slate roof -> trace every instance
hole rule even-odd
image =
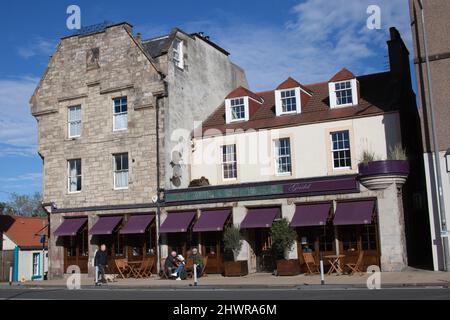
[[[231,133],[233,130],[264,129],[291,126],[342,119],[376,115],[397,110],[395,103],[392,99],[392,93],[390,87],[391,79],[390,72],[389,72],[356,77],[359,83],[359,98],[358,105],[354,106],[331,109],[329,102],[328,81],[303,86],[311,93],[311,96],[304,100],[302,98],[302,109],[300,114],[295,114],[276,116],[275,109],[275,95],[274,90],[253,93],[264,100],[263,102],[255,112],[251,113],[248,121],[237,122],[226,124],[225,119],[225,105],[223,102],[203,123],[202,130],[203,136],[209,136],[218,134]],[[296,80],[289,80],[292,84]],[[345,72],[345,77],[349,74]]]
[[[143,41],[142,44],[145,50],[154,58],[156,58],[168,52],[168,50],[171,44],[171,38],[168,34],[167,36],[160,37]]]

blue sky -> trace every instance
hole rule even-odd
[[[37,153],[37,130],[35,121],[29,112],[28,101],[60,37],[71,33],[66,28],[66,8],[73,3],[81,7],[82,25],[92,25],[106,20],[115,22],[127,21],[134,25],[134,32],[141,32],[147,38],[167,33],[171,28],[177,26],[188,32],[204,32],[231,53],[231,59],[245,69],[252,89],[257,90],[272,89],[290,75],[305,84],[327,80],[342,67],[347,67],[357,75],[388,70],[386,43],[389,26],[396,26],[411,49],[411,35],[407,0],[326,0],[210,1],[131,1],[25,1],[1,1],[0,8],[2,16],[0,29],[3,49],[0,53],[0,93],[2,103],[0,109],[0,201],[7,200],[9,191],[25,194],[41,191],[42,162]],[[367,8],[371,3],[381,7],[381,30],[370,30],[366,28]]]

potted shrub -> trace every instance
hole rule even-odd
[[[297,238],[297,234],[294,229],[290,226],[289,221],[285,218],[283,218],[274,222],[271,228],[270,233],[272,240],[272,247],[274,251],[276,259],[277,271],[277,275],[284,276],[289,276],[298,275],[300,272],[300,265],[298,259],[289,260],[288,255],[292,248]]]
[[[409,165],[405,149],[403,149],[401,145],[396,145],[395,147],[390,149],[388,159],[384,160],[379,160],[374,154],[369,151],[365,151],[363,152],[361,161],[358,167],[359,171],[359,179],[362,184],[369,189],[376,190],[384,189],[393,183],[395,183],[400,186],[404,184],[409,174]]]
[[[248,274],[248,268],[247,261],[237,261],[237,257],[241,249],[242,245],[243,238],[239,227],[232,225],[225,229],[223,235],[224,247],[225,251],[232,254],[233,258],[232,260],[224,261],[224,276],[243,276]]]

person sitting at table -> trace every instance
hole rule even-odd
[[[177,253],[176,251],[172,251],[170,255],[167,258],[165,263],[165,267],[170,275],[173,277],[176,277],[176,280],[181,280],[181,279],[180,275],[184,268],[184,264],[180,262],[177,258]]]
[[[197,277],[201,277],[202,275],[204,265],[203,264],[203,258],[201,254],[199,253],[197,248],[192,248],[192,253],[190,257],[189,257],[192,261],[192,265],[196,265]]]

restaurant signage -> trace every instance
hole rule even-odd
[[[282,181],[247,184],[240,184],[224,186],[212,186],[175,190],[167,190],[165,196],[165,203],[181,202],[227,200],[236,200],[248,198],[277,196],[278,195],[284,195],[292,197],[296,196],[320,194],[350,193],[359,191],[356,175],[347,175],[349,176],[330,177],[307,179],[302,179]]]

